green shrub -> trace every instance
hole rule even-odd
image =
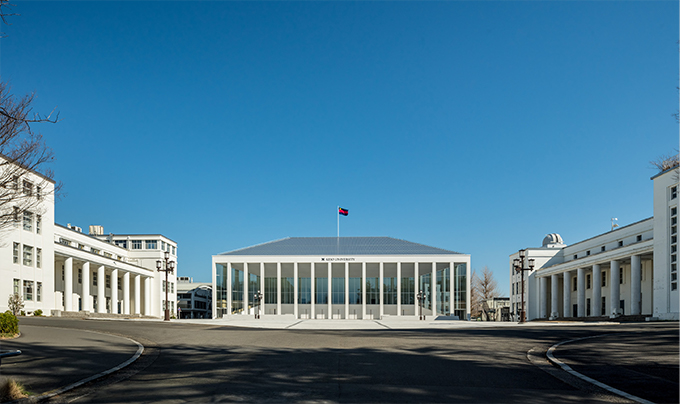
[[[20,313],[21,316],[26,316],[26,312],[23,310],[21,310]]]
[[[41,309],[38,309],[33,312],[34,317],[35,316],[42,316],[43,312]]]
[[[5,334],[14,335],[19,333],[18,323],[18,319],[9,310],[4,313],[0,314],[0,333]]]

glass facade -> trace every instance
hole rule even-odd
[[[332,304],[345,304],[345,278],[332,278]]]
[[[446,268],[437,270],[436,273],[437,277],[436,282],[436,290],[437,314],[449,315],[451,313],[450,308],[450,270],[448,266]]]
[[[455,292],[454,309],[454,315],[458,315],[460,319],[466,319],[467,307],[466,308],[467,292],[466,293],[467,285],[467,264],[464,263],[460,264],[454,264],[455,269],[454,288]]]
[[[397,305],[397,277],[383,277],[383,287],[384,301],[383,299],[385,305]]]
[[[403,277],[401,283],[401,303],[404,305],[411,305],[415,304],[415,285],[413,277]]]
[[[366,277],[366,304],[375,304],[375,305],[379,304],[380,293],[379,284],[379,277]]]
[[[402,306],[416,306],[418,302],[415,297],[417,291],[422,291],[425,297],[422,308],[435,312],[433,314],[455,315],[465,320],[467,313],[467,263],[448,264],[440,263],[436,265],[434,291],[432,287],[432,268],[429,263],[421,264],[421,271],[417,279],[407,272],[401,278],[401,290],[397,285],[397,276],[384,276],[382,285],[384,294],[380,294],[380,277],[370,276],[364,279],[360,277],[352,277],[347,280],[343,277],[332,277],[330,286],[328,277],[298,277],[298,293],[295,297],[295,277],[281,277],[280,284],[281,304],[289,307],[281,307],[281,314],[292,314],[294,308],[287,306],[292,304],[308,305],[312,303],[312,298],[317,306],[314,313],[309,313],[315,316],[323,313],[324,307],[318,307],[327,304],[340,305],[348,304],[353,305],[378,305],[382,302],[385,306],[396,305],[400,295]],[[221,317],[227,314],[245,314],[245,310],[255,307],[255,294],[259,291],[263,292],[264,304],[274,305],[278,303],[277,278],[272,276],[261,279],[259,270],[248,274],[246,281],[243,264],[236,263],[230,267],[226,264],[216,264],[216,288],[215,292],[216,316]],[[248,308],[244,307],[244,281],[248,282]],[[309,307],[299,309],[300,316],[307,314]],[[417,306],[413,309],[406,308],[406,316],[409,311],[417,313]],[[387,269],[385,275],[395,275],[392,269]],[[375,313],[375,308],[366,310],[367,315]],[[386,314],[395,315],[393,306]],[[362,288],[365,288],[365,302],[363,302]],[[337,314],[344,318],[341,309]]]
[[[315,304],[328,304],[328,278],[323,277],[317,277],[315,280]]]
[[[308,277],[302,278],[298,278],[298,304],[311,304],[311,278]]]

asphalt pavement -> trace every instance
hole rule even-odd
[[[644,391],[645,379],[659,378],[656,366],[663,366],[664,382],[653,402],[678,402],[678,323],[540,325],[492,327],[468,323],[456,328],[427,327],[416,329],[391,329],[385,328],[345,330],[271,329],[236,327],[217,323],[191,324],[182,322],[112,321],[47,318],[27,318],[21,323],[24,336],[8,344],[20,344],[25,337],[24,347],[3,345],[2,349],[44,347],[44,363],[27,360],[2,369],[3,374],[11,370],[19,379],[27,378],[32,386],[66,385],[66,375],[72,380],[130,357],[137,346],[116,336],[129,336],[145,345],[145,352],[137,362],[120,372],[60,396],[56,400],[100,403],[143,402],[451,402],[630,402],[602,389],[570,381],[554,367],[547,371],[528,360],[527,352],[533,349],[544,352],[552,345],[566,340],[605,334],[612,336],[594,338],[579,348],[577,342],[560,346],[555,355],[574,365],[574,369],[586,372],[593,361],[572,354],[589,351],[607,366],[597,366],[597,376],[607,380],[630,377],[629,370],[647,362],[651,352],[664,352],[646,371],[637,373]],[[92,357],[107,358],[107,366]],[[54,342],[71,340],[62,348]],[[631,346],[618,346],[624,338]],[[615,354],[622,349],[626,349],[627,356]],[[105,334],[84,333],[84,329]],[[44,372],[34,375],[36,367]]]

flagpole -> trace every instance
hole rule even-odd
[[[336,210],[337,222],[337,236],[339,239],[339,215],[340,217],[339,211],[340,207],[338,206]]]

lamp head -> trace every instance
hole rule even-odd
[[[164,257],[166,260],[169,259],[169,252],[167,251],[164,252]]]
[[[532,258],[528,260],[529,267],[532,271],[534,268],[535,260]]]
[[[160,270],[161,270],[162,266],[162,262],[161,260],[157,260],[156,265],[157,269]]]
[[[524,259],[526,255],[526,251],[525,249],[521,249],[520,251],[519,249],[519,255],[520,259]]]

